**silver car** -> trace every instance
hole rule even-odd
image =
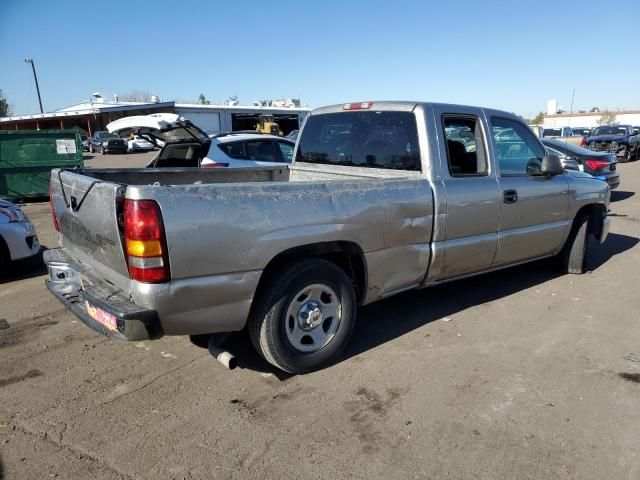
[[[38,254],[40,250],[40,246],[35,228],[27,216],[18,205],[12,203],[4,200],[0,200],[0,269],[11,261],[30,257]]]

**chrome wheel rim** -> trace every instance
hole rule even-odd
[[[341,322],[342,308],[338,296],[332,288],[324,284],[311,284],[300,290],[293,298],[288,306],[285,321],[285,329],[287,337],[291,345],[300,352],[309,353],[319,350],[328,344],[335,336]]]

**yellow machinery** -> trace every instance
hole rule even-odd
[[[278,136],[282,136],[283,132],[280,130],[279,126],[275,121],[273,115],[260,115],[258,118],[258,122],[256,125],[256,131],[261,132],[265,134],[269,134]]]

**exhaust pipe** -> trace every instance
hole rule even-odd
[[[217,335],[212,335],[209,341],[208,345],[208,349],[211,355],[223,365],[230,370],[236,369],[238,363],[236,357],[226,350],[219,345],[226,337],[220,339]]]

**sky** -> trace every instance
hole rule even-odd
[[[421,100],[477,105],[502,109],[530,117],[545,109],[547,100],[554,99],[568,112],[575,88],[574,111],[591,108],[640,109],[640,0],[611,4],[598,0],[528,1],[355,1],[192,1],[188,0],[143,2],[111,0],[98,4],[90,1],[0,0],[0,87],[16,115],[39,112],[32,72],[24,57],[34,58],[45,112],[86,101],[97,90],[109,98],[136,90],[158,95],[162,100],[196,101],[201,92],[214,104],[237,94],[241,105],[264,99],[299,98],[310,107],[354,101],[381,100]]]

